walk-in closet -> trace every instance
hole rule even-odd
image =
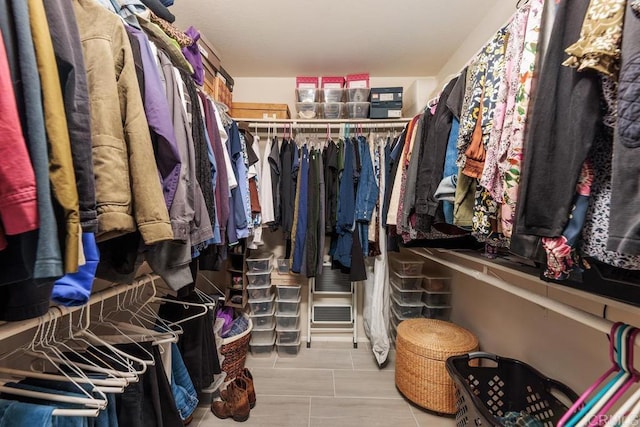
[[[164,427],[232,425],[294,427],[410,426],[415,427],[627,427],[640,425],[640,184],[640,0],[397,1],[247,2],[188,0],[0,0],[0,427]]]

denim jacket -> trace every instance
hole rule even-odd
[[[355,213],[355,220],[359,222],[369,223],[378,198],[379,189],[375,178],[372,161],[365,136],[359,136],[357,142],[361,160],[361,167],[356,196]],[[364,241],[365,236],[361,236]]]

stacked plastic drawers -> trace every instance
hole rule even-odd
[[[390,332],[392,341],[396,340],[397,327],[401,321],[413,318],[423,317],[441,320],[448,320],[451,312],[451,301],[450,278],[431,276],[422,274],[423,261],[392,259],[391,264],[390,277],[391,299]]]
[[[247,288],[249,299],[248,301],[251,309],[251,318],[253,326],[250,348],[252,355],[257,356],[269,356],[273,349],[276,340],[275,329],[275,296],[272,289],[270,276],[272,271],[271,260],[271,256],[266,258],[259,258],[247,259],[248,270],[246,274],[248,284]]]
[[[301,294],[300,296],[301,285],[276,285],[277,291],[277,301],[276,324],[277,339],[276,344],[279,357],[289,357],[297,355],[301,345],[300,310]]]
[[[312,88],[298,88],[296,91],[297,102],[296,107],[300,119],[314,119],[318,118],[331,119],[339,119],[343,118],[358,119],[364,119],[369,117],[370,102],[369,102],[370,88],[350,88],[346,89],[338,88],[326,88],[322,89]],[[343,102],[346,98],[347,102]]]

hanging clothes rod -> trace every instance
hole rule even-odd
[[[48,322],[73,313],[87,307],[140,287],[152,282],[161,278],[154,274],[148,274],[135,279],[132,283],[115,285],[92,295],[86,305],[73,307],[55,306],[51,307],[48,313],[36,318],[13,322],[6,322],[0,325],[0,341],[11,337],[36,327],[44,322]]]
[[[237,122],[245,122],[249,128],[271,129],[275,128],[280,129],[316,129],[320,130],[329,128],[334,129],[340,129],[346,126],[355,128],[357,127],[369,129],[399,129],[404,128],[411,118],[406,118],[402,119],[384,119],[372,121],[369,119],[355,120],[357,119],[337,119],[315,120],[293,119],[233,119]]]
[[[413,253],[473,278],[552,311],[605,334],[609,334],[613,325],[611,321],[552,299],[513,285],[497,277],[492,276],[486,273],[469,268],[435,256],[430,252],[424,250],[408,249]],[[635,345],[640,347],[640,336],[636,337]],[[442,253],[456,253],[452,251],[443,250]]]

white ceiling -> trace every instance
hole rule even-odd
[[[343,75],[349,73],[366,72],[378,76],[423,76],[436,75],[453,53],[496,4],[504,0],[247,0],[176,0],[170,10],[177,16],[176,25],[183,29],[190,25],[197,27],[220,53],[223,65],[233,77],[277,77],[303,75]]]

